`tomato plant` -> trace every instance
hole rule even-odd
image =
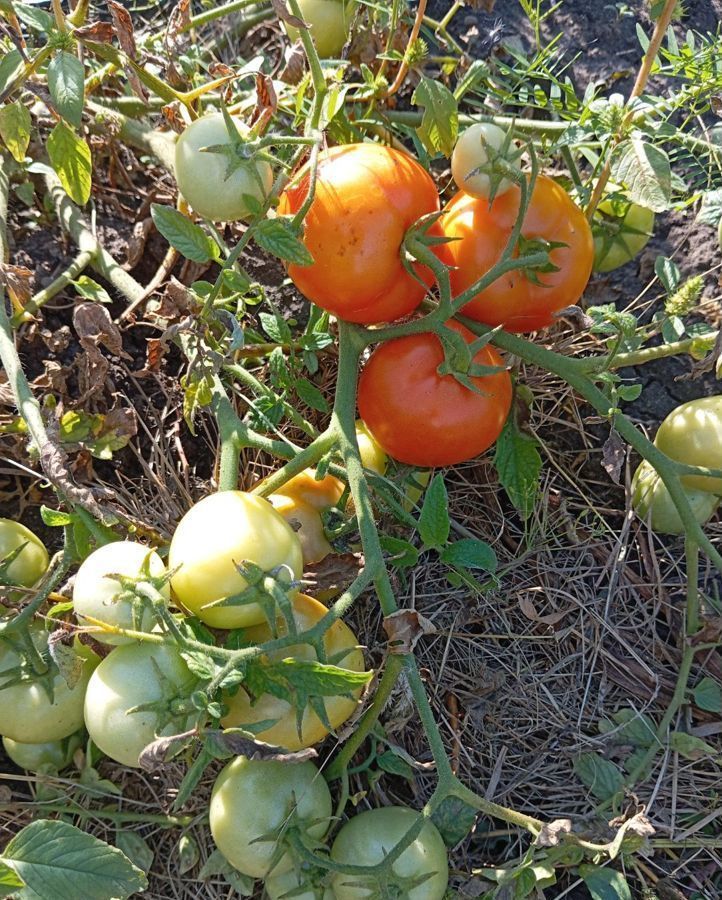
[[[329,730],[309,704],[302,712],[302,717],[294,705],[269,693],[253,699],[241,686],[236,694],[224,699],[230,710],[222,720],[223,727],[241,727],[269,720],[276,720],[272,726],[261,732],[256,733],[259,740],[291,750],[298,749],[316,744],[327,736]],[[324,636],[324,645],[328,662],[348,670],[358,672],[364,671],[364,658],[356,637],[346,624],[339,620],[334,623]],[[293,601],[293,615],[299,633],[317,624],[328,611],[324,605],[309,596],[298,594]],[[351,697],[341,695],[322,699],[327,720],[333,730],[341,726],[355,711],[361,689]],[[271,660],[290,658],[316,660],[316,653],[309,644],[298,644],[284,649],[271,651],[268,655]],[[266,642],[274,637],[267,623],[244,630],[244,639],[252,646]],[[278,618],[277,633],[281,637],[289,632],[285,620]]]
[[[671,458],[688,465],[719,469],[722,464],[722,395],[713,395],[686,402],[675,408],[662,422],[655,437],[655,445]],[[722,494],[722,478],[711,477],[699,475],[683,475],[681,479],[684,485],[688,488]]]
[[[136,643],[118,646],[101,662],[90,679],[85,697],[84,718],[89,735],[100,750],[112,759],[127,766],[138,767],[140,752],[158,737],[184,732],[198,717],[188,698],[198,683],[175,647],[150,643]]]
[[[2,737],[2,744],[7,755],[18,767],[31,772],[52,771],[60,771],[65,768],[71,763],[74,753],[83,743],[84,732],[81,731],[59,740],[36,743],[23,743],[15,741],[7,737]]]
[[[348,29],[358,0],[299,0],[299,6],[304,22],[308,25],[318,53],[321,58],[339,57],[348,36]],[[295,41],[299,39],[298,29],[293,26],[283,23],[290,40]]]
[[[336,900],[331,888],[316,883],[313,875],[305,872],[301,867],[299,872],[293,869],[280,874],[267,877],[264,882],[264,888],[270,900],[279,900],[292,897],[296,900]],[[306,890],[299,890],[306,887]]]
[[[48,554],[44,545],[32,531],[22,524],[11,519],[0,518],[0,565],[13,553],[22,548],[12,560],[7,564],[4,578],[0,578],[0,582],[25,587],[32,587],[38,582],[48,568],[49,560]]]
[[[501,152],[507,140],[507,133],[494,123],[476,123],[465,129],[459,136],[452,153],[451,164],[452,175],[459,190],[479,199],[489,198],[492,187],[492,181],[490,173],[475,171],[481,167],[489,165],[490,158],[493,162],[493,154]],[[504,193],[512,184],[504,177],[498,179],[495,195],[498,196]]]
[[[286,764],[276,761],[251,760],[239,755],[224,768],[215,782],[210,802],[209,821],[214,842],[226,859],[239,871],[253,877],[264,877],[271,873],[278,876],[292,868],[293,860],[285,848],[284,829],[296,829],[310,839],[322,839],[328,829],[332,812],[332,801],[326,782],[313,763]]]
[[[300,499],[280,493],[268,497],[274,508],[287,521],[294,531],[301,545],[304,566],[319,562],[334,550],[325,535],[320,512],[308,503]]]
[[[576,206],[563,188],[547,176],[539,175],[536,180],[522,228],[522,243],[525,250],[548,249],[551,266],[532,271],[513,270],[500,277],[463,307],[463,315],[492,326],[503,326],[506,330],[520,332],[539,330],[552,324],[555,312],[577,303],[585,288],[591,273],[594,254],[592,232],[582,211]],[[450,277],[453,296],[458,296],[475,283],[499,260],[511,234],[520,209],[520,189],[516,184],[492,201],[460,192],[450,200],[435,230],[451,241],[436,248],[437,255],[451,268]]]
[[[230,148],[237,146],[242,148],[248,136],[248,128],[240,118],[232,119],[240,134],[236,137],[230,137],[224,116],[220,113],[212,113],[195,120],[180,134],[175,149],[175,173],[179,191],[197,214],[213,221],[231,221],[245,218],[252,212],[245,197],[249,197],[260,205],[271,190],[273,178],[272,168],[267,161],[242,156],[234,157]],[[226,147],[228,152],[217,149]]]
[[[423,299],[425,288],[404,269],[399,251],[406,231],[419,218],[438,209],[439,199],[435,185],[429,174],[411,157],[393,148],[371,143],[338,146],[320,154],[314,198],[304,222],[304,243],[315,261],[309,266],[289,265],[288,273],[300,291],[317,305],[343,320],[361,323],[375,323],[392,321],[412,312]],[[284,215],[293,215],[300,209],[308,193],[310,173],[307,166],[281,196],[278,211]]]
[[[88,556],[77,572],[73,589],[73,604],[79,623],[83,624],[88,616],[99,621],[128,630],[151,631],[155,620],[150,605],[142,602],[112,576],[119,575],[136,579],[145,574],[153,578],[162,578],[167,572],[158,554],[143,545],[129,541],[118,541],[101,546]],[[108,633],[97,632],[93,635],[99,640],[112,645],[117,645],[132,642],[134,638]],[[160,591],[167,600],[171,594],[167,582],[160,586]],[[134,605],[137,610],[134,617]]]
[[[414,825],[421,814],[406,807],[390,806],[365,811],[354,816],[339,830],[331,849],[331,857],[335,862],[361,866],[377,866]],[[390,881],[398,895],[413,900],[440,900],[445,894],[448,881],[448,868],[447,851],[440,834],[431,821],[427,819],[418,835],[392,865]],[[370,896],[374,893],[365,877],[338,872],[333,879],[333,889],[336,900],[353,900]]]
[[[30,635],[34,646],[48,666],[48,671],[43,677],[36,675],[17,647],[11,646],[8,641],[0,641],[0,707],[3,713],[0,723],[0,734],[20,743],[41,743],[60,740],[79,730],[83,724],[83,704],[87,686],[99,659],[91,649],[76,640],[67,663],[68,669],[65,678],[50,658],[48,647],[49,634],[41,624],[31,626]]]
[[[653,211],[633,202],[619,186],[611,184],[606,187],[610,194],[597,206],[592,226],[594,241],[594,270],[601,272],[608,272],[623,265],[635,257],[645,247],[653,233],[655,216]]]
[[[303,570],[302,548],[299,539],[288,524],[267,500],[241,491],[224,491],[207,496],[188,511],[177,526],[171,542],[168,565],[173,574],[171,584],[175,596],[184,607],[211,626],[230,629],[259,623],[266,618],[258,603],[234,606],[211,606],[215,602],[242,592],[249,584],[236,568],[248,560],[267,572],[284,566],[287,580],[300,578]]]
[[[392,340],[379,346],[368,360],[359,378],[358,407],[362,418],[378,443],[390,456],[402,462],[424,467],[449,465],[473,458],[488,449],[500,434],[510,408],[512,395],[511,378],[506,370],[483,376],[469,376],[475,390],[463,384],[452,374],[439,374],[438,369],[445,359],[441,341],[435,334],[424,333]],[[488,343],[474,354],[473,364],[503,368],[503,360]],[[461,324],[450,320],[448,326],[464,338],[468,345],[474,336]]]
[[[653,530],[665,534],[683,534],[685,528],[678,511],[666,487],[655,469],[646,460],[641,462],[634,474],[631,485],[632,497],[632,505],[639,516],[649,521]],[[687,487],[685,493],[696,521],[704,525],[711,517],[719,506],[720,500],[715,494]]]

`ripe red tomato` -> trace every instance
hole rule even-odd
[[[511,379],[507,371],[471,378],[479,393],[461,384],[453,375],[439,375],[437,368],[445,359],[440,339],[432,332],[387,341],[373,352],[361,374],[359,382],[358,405],[361,416],[375,439],[388,454],[401,462],[424,467],[451,465],[476,457],[494,443],[502,429],[510,408],[512,396]],[[474,363],[486,366],[503,366],[503,360],[493,347],[486,345],[474,355]],[[452,320],[446,324],[459,333],[469,344],[475,339],[473,334],[461,324]]]
[[[464,306],[462,314],[491,326],[502,326],[509,331],[524,332],[537,330],[552,324],[554,312],[576,303],[582,294],[590,276],[594,257],[594,244],[591,230],[584,215],[561,186],[548,177],[540,174],[536,181],[522,231],[524,241],[560,242],[567,245],[550,250],[550,260],[558,269],[552,272],[514,270],[501,277]],[[511,233],[519,211],[520,189],[513,185],[489,205],[488,199],[473,197],[463,192],[457,193],[448,204],[436,228],[445,236],[454,240],[436,248],[437,255],[451,268],[450,277],[453,296],[459,295],[487,272],[499,259]]]
[[[421,216],[439,210],[439,200],[435,185],[429,174],[411,156],[389,147],[371,143],[361,143],[334,147],[320,155],[314,200],[304,221],[304,244],[315,260],[310,266],[289,265],[289,275],[301,292],[319,306],[343,320],[367,324],[393,321],[413,311],[424,297],[425,289],[402,267],[400,248],[405,232]],[[310,171],[307,166],[281,196],[278,210],[281,215],[293,215],[300,209],[308,193]]]

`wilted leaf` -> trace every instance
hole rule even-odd
[[[539,833],[536,839],[535,844],[540,847],[551,847],[559,845],[562,842],[564,835],[572,833],[572,821],[569,819],[558,819],[549,823],[545,823]]]
[[[69,635],[61,629],[57,629],[50,634],[48,641],[48,650],[68,688],[72,690],[78,682],[83,672],[85,665],[85,660],[76,653],[73,648],[62,642]]]
[[[430,621],[415,610],[405,609],[396,612],[384,618],[383,626],[389,641],[389,653],[404,654],[411,653],[421,637],[427,635],[436,633],[436,629]]]
[[[617,431],[612,426],[609,436],[603,446],[601,464],[612,480],[616,484],[620,484],[620,476],[625,456],[625,445]]]
[[[29,269],[23,266],[17,266],[4,263],[0,260],[0,284],[4,284],[8,291],[13,302],[21,306],[25,306],[32,296],[32,286],[34,278],[33,272]]]
[[[119,43],[122,49],[131,61],[137,61],[137,49],[131,16],[125,8],[114,0],[107,0],[108,6]],[[126,66],[125,70],[130,84],[135,94],[144,102],[147,98],[147,94],[138,76],[131,66]]]
[[[518,599],[518,604],[522,612],[529,620],[543,624],[552,627],[560,622],[571,612],[577,609],[575,606],[571,606],[566,609],[545,614],[539,614],[533,601],[525,595]]]
[[[139,757],[139,766],[146,771],[153,771],[162,765],[170,758],[182,750],[192,738],[197,736],[197,729],[192,729],[186,732],[158,738],[143,749]]]
[[[222,758],[227,758],[231,756],[243,755],[250,759],[271,760],[291,764],[298,764],[315,758],[319,755],[313,747],[305,748],[294,752],[290,752],[282,748],[256,740],[248,732],[244,734],[242,729],[230,729],[223,731],[214,731],[208,730],[204,732],[204,737],[207,743],[211,743],[210,749],[215,757]],[[263,726],[264,723],[256,723],[256,727]]]
[[[285,0],[271,0],[271,4],[275,12],[280,20],[293,27],[307,29],[308,27],[302,19],[294,15],[289,12]]]

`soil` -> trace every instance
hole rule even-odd
[[[612,485],[599,463],[606,426],[592,420],[569,391],[547,375],[523,371],[537,399],[532,424],[542,442],[545,465],[543,499],[530,522],[522,522],[499,489],[488,461],[480,460],[448,473],[447,484],[455,525],[489,541],[498,554],[503,578],[489,590],[470,591],[450,584],[433,554],[426,554],[413,578],[398,577],[399,596],[432,620],[437,632],[419,651],[434,705],[464,776],[499,802],[546,819],[572,815],[577,825],[592,813],[594,802],[571,773],[577,752],[599,748],[598,719],[628,704],[659,718],[674,679],[684,586],[679,542],[658,540],[624,514],[624,489]],[[218,439],[208,417],[199,417],[196,438],[179,422],[181,354],[171,349],[158,371],[147,371],[148,341],[160,335],[158,325],[141,320],[123,330],[123,348],[129,359],[112,359],[106,383],[93,399],[92,412],[106,412],[115,405],[131,405],[143,424],[131,446],[104,462],[74,455],[77,479],[106,485],[115,492],[114,502],[167,535],[190,500],[207,491],[213,472]],[[566,0],[543,24],[544,35],[563,34],[560,49],[570,61],[570,74],[580,91],[592,80],[627,91],[640,53],[635,22],[645,20],[647,4]],[[591,282],[584,298],[588,305],[612,302],[625,309],[648,287],[657,255],[673,256],[685,276],[705,273],[703,318],[717,326],[720,252],[714,229],[694,222],[694,209],[660,214],[653,239],[637,261]],[[634,420],[651,431],[678,402],[720,389],[712,377],[689,380],[690,361],[672,358],[621,374],[644,384],[642,398],[626,408]],[[34,270],[36,291],[65,269],[76,252],[47,215],[34,216],[14,198],[11,207],[12,261]],[[149,197],[159,180],[158,172],[138,165],[133,190],[121,182],[96,197],[97,224],[104,245],[120,261],[127,259],[140,198]],[[70,369],[81,347],[72,329],[72,297],[60,294],[44,313],[42,327],[28,329],[20,347],[29,377],[42,376],[47,361]],[[491,0],[492,12],[467,8],[454,19],[451,33],[477,57],[489,54],[489,32],[500,18],[506,35],[530,47],[534,38],[517,0]],[[52,504],[52,493],[8,464],[0,466],[0,515],[19,516],[55,550],[60,537],[40,521],[39,503]],[[517,860],[524,850],[513,835],[487,838],[483,821],[452,857],[457,873]],[[306,310],[277,261],[254,252],[242,261],[276,306],[300,320]],[[402,687],[384,716],[388,735],[423,765],[428,754]],[[685,862],[665,880],[673,865],[659,864],[659,898],[689,896],[695,885],[714,883],[709,854],[688,869]],[[674,790],[687,790],[685,817],[706,809],[719,784],[706,768],[688,763],[688,772],[676,773]],[[421,768],[411,782],[383,777],[375,788],[381,802],[424,802],[433,783]],[[369,646],[370,663],[378,665],[383,637],[374,604],[355,610],[350,622]],[[722,0],[688,0],[684,28],[714,32],[722,15]],[[156,273],[167,248],[153,233],[131,274],[144,285]],[[165,863],[148,896],[160,900],[186,889],[209,899],[227,895],[227,888],[192,881],[168,894]],[[102,774],[120,782],[130,803],[147,801],[147,784],[110,763],[101,763]],[[164,809],[180,779],[173,769],[149,780],[151,794]],[[662,788],[654,809],[663,830],[677,822],[676,798]],[[2,456],[22,461],[26,455],[21,440],[1,438]],[[454,883],[464,896],[475,896],[479,880],[458,877]],[[438,20],[449,9],[449,0],[430,0],[427,13]],[[156,860],[172,860],[170,838],[157,838]],[[263,25],[245,43],[273,42],[275,31]],[[123,303],[95,273],[88,273],[110,292],[112,318],[122,313]],[[700,586],[711,597],[721,585],[705,569]],[[700,728],[710,721],[695,708],[684,725]],[[192,811],[202,810],[212,773],[200,787]],[[265,460],[249,455],[248,471],[262,473]],[[77,375],[69,371],[67,401],[72,404]],[[172,274],[188,281],[192,273],[179,264]],[[625,750],[612,743],[604,749],[612,758]],[[354,778],[351,792],[366,790],[363,778]],[[159,499],[154,477],[170,486]],[[68,339],[56,346],[51,339],[65,328]],[[565,897],[587,897],[581,889],[571,887]],[[545,893],[550,900],[561,895],[556,886]],[[0,769],[10,770],[0,752]]]

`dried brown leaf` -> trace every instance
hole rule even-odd
[[[291,752],[276,746],[255,740],[246,733],[239,730],[230,729],[226,731],[206,731],[205,735],[211,738],[214,744],[222,750],[235,755],[244,755],[250,759],[263,760],[271,760],[291,764],[298,764],[315,758],[319,755],[314,748],[305,748],[295,752]]]
[[[98,347],[102,344],[113,356],[128,359],[133,358],[122,349],[122,337],[119,328],[114,324],[106,307],[93,302],[85,302],[76,306],[73,315],[73,324],[81,345],[89,354],[98,353]]]
[[[406,654],[412,652],[414,647],[422,636],[436,633],[436,629],[430,621],[415,610],[404,609],[384,618],[383,626],[389,640],[389,652],[396,654]]]
[[[193,737],[197,736],[197,730],[193,729],[186,732],[157,739],[145,747],[139,757],[139,766],[146,771],[152,771],[160,767],[172,756],[179,752]]]
[[[118,40],[122,50],[135,63],[138,57],[137,48],[132,22],[129,12],[120,4],[112,0],[108,0],[108,6]],[[135,70],[130,66],[126,66],[125,71],[134,93],[143,101],[147,100],[147,94]]]
[[[518,605],[525,617],[532,621],[546,625],[551,627],[557,624],[577,607],[571,606],[566,609],[546,614],[539,614],[533,602],[527,597],[520,597],[518,601]]]
[[[150,234],[154,227],[152,218],[149,216],[134,224],[131,237],[128,242],[126,269],[131,270],[139,263],[144,253],[147,241]]]
[[[81,40],[85,39],[101,43],[111,43],[112,39],[116,32],[112,24],[108,22],[97,21],[82,26],[74,30],[73,34],[77,39]]]
[[[292,26],[298,28],[308,28],[308,25],[300,18],[291,14],[287,8],[285,0],[271,0],[271,4],[279,19]]]
[[[175,101],[162,107],[161,111],[166,121],[175,133],[180,134],[185,130],[186,124],[182,116],[180,101]]]
[[[261,122],[261,128],[258,130],[262,132],[265,127],[277,110],[278,102],[272,79],[268,76],[260,73],[256,75],[256,89],[257,99],[255,108],[251,117],[251,123]]]
[[[558,819],[548,823],[544,824],[536,839],[535,844],[540,847],[551,847],[556,846],[560,843],[564,836],[572,832],[572,821],[569,819]]]
[[[612,427],[610,434],[603,447],[602,458],[601,464],[615,484],[620,484],[621,472],[625,456],[625,444],[616,430]]]
[[[24,306],[32,298],[32,286],[34,278],[33,272],[26,267],[7,264],[0,262],[0,283],[6,287],[14,303]]]

